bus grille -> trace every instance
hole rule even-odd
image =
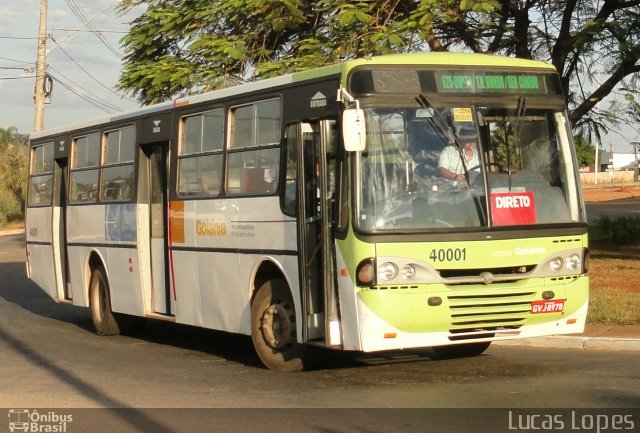
[[[519,329],[530,314],[531,303],[534,299],[536,292],[525,291],[500,294],[482,295],[477,294],[455,295],[448,296],[449,306],[451,314],[450,333],[449,339],[453,341],[458,340],[484,338],[490,338],[496,335],[518,335]]]

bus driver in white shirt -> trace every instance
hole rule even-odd
[[[457,181],[465,179],[465,166],[467,171],[478,171],[480,164],[478,150],[478,140],[476,130],[472,127],[463,127],[456,136],[462,146],[461,151],[455,145],[451,145],[444,148],[440,155],[438,163],[438,171],[440,176],[448,180]],[[464,165],[461,158],[461,153],[464,160]]]

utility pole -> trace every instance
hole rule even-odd
[[[40,0],[40,17],[38,43],[36,70],[36,79],[34,97],[35,108],[34,127],[35,132],[44,130],[44,117],[45,101],[46,97],[45,92],[46,64],[47,19],[47,12],[48,0]]]

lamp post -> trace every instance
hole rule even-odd
[[[640,146],[640,142],[636,141],[633,141],[629,143],[633,147],[634,151],[635,166],[634,173],[635,177],[635,181],[636,181],[640,180],[640,163],[638,159],[638,149]]]

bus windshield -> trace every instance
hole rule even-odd
[[[357,198],[357,224],[360,231],[369,232],[479,228],[584,222],[565,116],[562,110],[551,108],[526,108],[526,98],[520,98],[517,105],[512,108],[479,106],[438,106],[434,108],[365,108],[367,132],[366,150],[356,154]]]

